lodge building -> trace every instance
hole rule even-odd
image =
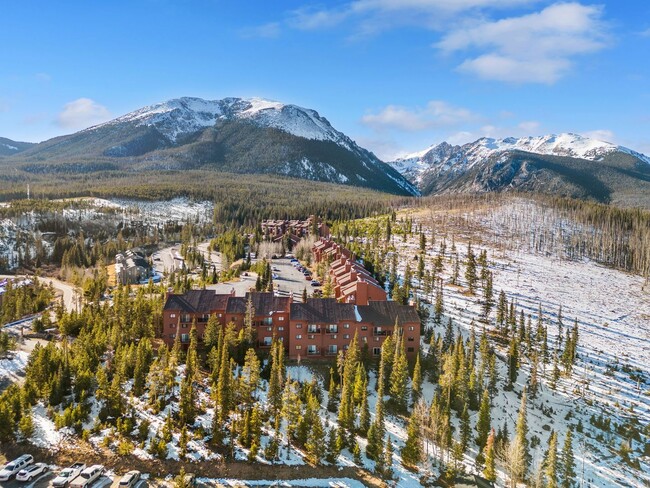
[[[191,290],[183,294],[168,294],[163,311],[162,340],[171,347],[178,333],[182,344],[189,344],[189,335],[192,324],[196,323],[198,339],[202,340],[209,317],[214,314],[222,326],[231,323],[235,324],[236,330],[243,328],[249,299],[253,309],[253,325],[258,349],[269,348],[274,336],[281,340],[290,359],[311,358],[316,359],[336,356],[340,350],[345,350],[356,333],[361,347],[367,346],[370,355],[378,356],[382,345],[386,338],[394,333],[396,322],[401,326],[407,355],[413,357],[418,353],[420,341],[420,320],[415,308],[390,301],[370,301],[363,305],[340,302],[333,298],[310,298],[305,303],[293,302],[292,297],[277,297],[271,292],[249,292],[243,297],[237,297],[232,294],[218,294],[211,290]]]

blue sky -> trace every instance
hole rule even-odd
[[[536,0],[384,0],[249,2],[209,0],[162,0],[37,2],[4,0],[0,34],[0,135],[17,140],[39,141],[83,128],[152,103],[186,95],[213,99],[231,96],[259,96],[314,108],[339,129],[385,159],[444,140],[460,144],[484,136],[518,136],[570,131],[591,135],[650,153],[650,1],[559,2]]]

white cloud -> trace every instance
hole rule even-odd
[[[302,8],[290,12],[288,20],[289,26],[303,30],[311,30],[331,28],[349,20],[355,21],[355,34],[370,34],[404,25],[416,25],[438,29],[445,25],[449,19],[459,14],[488,9],[499,9],[535,3],[539,0],[355,0],[343,4],[335,8]]]
[[[56,122],[59,126],[70,129],[82,129],[106,121],[112,116],[107,108],[91,99],[87,98],[80,98],[66,104],[61,112],[58,116]]]
[[[524,82],[553,83],[567,73],[575,56],[594,52],[604,48],[606,44],[605,28],[601,20],[602,8],[597,6],[574,3],[557,3],[549,6],[539,12],[495,21],[481,21],[471,26],[463,27],[450,31],[435,47],[448,54],[460,51],[473,50],[477,53],[463,62],[458,69],[462,71],[473,73],[485,79],[523,83]]]
[[[267,38],[265,39],[277,38],[280,34],[281,30],[281,26],[279,22],[271,22],[266,24],[261,25],[242,29],[240,32],[241,36],[245,38]]]
[[[393,105],[387,106],[377,113],[366,114],[361,118],[362,123],[377,130],[392,129],[408,132],[415,132],[433,128],[448,127],[478,120],[479,116],[467,109],[453,106],[444,101],[432,100],[423,108],[410,109],[405,107]]]
[[[639,33],[640,36],[645,37],[650,37],[650,28],[647,29]]]
[[[616,139],[615,135],[612,130],[604,129],[598,129],[596,130],[582,132],[581,134],[587,137],[598,140],[606,142],[615,143]]]

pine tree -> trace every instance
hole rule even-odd
[[[508,365],[508,374],[507,389],[511,390],[513,386],[517,379],[518,373],[518,355],[517,342],[515,336],[513,335],[510,340],[507,365]]]
[[[476,261],[474,253],[471,246],[471,242],[468,244],[465,277],[468,285],[468,289],[471,294],[474,294],[477,280],[476,267]]]
[[[544,474],[547,488],[558,488],[558,484],[557,447],[557,433],[552,430],[549,440],[549,445],[544,462]]]
[[[525,386],[522,393],[522,394],[518,417],[516,425],[516,438],[517,446],[521,451],[522,459],[524,460],[522,477],[525,477],[531,461],[531,456],[527,436],[528,432],[527,421],[527,394]]]
[[[408,363],[405,352],[403,334],[398,337],[398,343],[395,349],[395,353],[393,362],[393,366],[390,377],[390,393],[393,401],[398,411],[403,412],[407,411],[408,401]]]
[[[268,397],[272,410],[273,415],[277,416],[282,406],[282,394],[284,386],[284,367],[283,362],[284,354],[284,348],[281,342],[274,339],[272,344],[271,353],[271,369],[269,381]]]
[[[493,292],[493,276],[491,272],[488,272],[486,277],[484,289],[483,303],[482,310],[483,318],[486,322],[488,320],[490,313],[494,305]]]
[[[495,451],[495,434],[494,429],[491,429],[490,433],[487,439],[486,445],[484,451],[484,458],[485,466],[483,470],[483,476],[487,479],[491,481],[496,481]]]
[[[228,349],[225,345],[222,348],[221,361],[217,386],[217,393],[216,404],[218,408],[218,412],[215,417],[221,425],[222,424],[230,411],[231,403],[231,384],[232,374],[230,366],[230,359]]]
[[[468,407],[468,403],[465,403],[462,413],[460,417],[460,444],[464,453],[467,450],[469,443],[471,435],[471,427],[469,411]]]
[[[421,396],[422,382],[422,377],[420,359],[419,353],[416,357],[416,361],[414,367],[412,380],[411,397],[412,403],[415,405]]]
[[[337,408],[339,403],[339,390],[336,384],[334,376],[334,369],[330,367],[330,377],[328,391],[328,400],[327,407],[328,411],[333,412],[337,412]]]
[[[476,442],[480,451],[485,447],[490,429],[491,420],[490,407],[490,399],[488,391],[484,390],[481,401],[476,428],[477,432]]]
[[[371,421],[368,400],[367,383],[367,379],[364,385],[364,391],[362,397],[359,416],[359,434],[366,437]]]
[[[308,459],[313,465],[319,465],[326,454],[325,441],[325,433],[319,415],[314,415],[310,432],[305,446],[307,451]]]
[[[187,429],[188,428],[184,425],[183,425],[179,439],[179,456],[182,461],[185,457],[187,453],[187,445],[189,441]]]
[[[259,385],[260,377],[260,362],[254,349],[253,348],[249,348],[246,353],[243,367],[240,378],[240,386],[242,401],[247,404],[254,402],[254,394]]]
[[[385,448],[383,452],[382,475],[384,479],[392,479],[394,474],[393,469],[393,447],[389,437],[387,438]]]
[[[206,350],[210,351],[213,347],[217,346],[219,334],[220,324],[216,314],[211,314],[206,324],[206,327],[204,333],[203,340]]]
[[[444,312],[443,292],[442,279],[440,282],[436,295],[434,311],[434,319],[437,324],[441,324],[442,316]]]
[[[566,434],[562,450],[560,457],[561,461],[560,468],[561,488],[571,488],[576,477],[574,456],[572,442],[572,432],[570,428]]]
[[[402,464],[403,463],[405,467],[416,468],[422,459],[423,452],[420,425],[418,414],[415,409],[410,416],[407,432],[407,438],[404,446],[401,451]]]

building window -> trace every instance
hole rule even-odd
[[[279,326],[278,329],[278,331],[284,331],[284,327],[283,326]]]
[[[181,322],[190,322],[191,320],[191,318],[189,314],[182,314],[181,317]]]
[[[283,316],[279,316],[278,319],[278,321],[284,321],[285,319],[285,317]]]
[[[188,324],[186,323],[182,323],[181,326],[181,328],[187,328],[188,326]]]
[[[408,337],[407,340],[409,342],[414,342],[414,337]]]
[[[186,343],[189,342],[189,334],[181,334],[181,341],[182,343]]]
[[[221,313],[219,313],[217,314],[218,318],[222,318],[223,314]]]
[[[302,339],[302,335],[301,334],[297,334],[296,337],[297,341],[298,340]]]
[[[375,339],[375,342],[379,342],[380,338],[377,336],[373,339]]]
[[[336,345],[329,345],[328,348],[328,354],[332,354],[332,355],[337,353],[338,351],[338,346]]]
[[[264,346],[271,346],[272,342],[272,337],[264,337],[263,342]]]
[[[410,331],[414,331],[415,329],[415,327],[413,326],[409,326],[408,330]]]
[[[309,324],[308,327],[308,332],[311,333],[315,333],[319,332],[318,327],[316,324]]]
[[[171,335],[170,333],[170,338],[173,339],[175,339],[176,335],[177,334],[173,333]]]
[[[381,351],[381,348],[377,347],[374,347],[373,350],[373,355],[375,356],[379,356]]]
[[[361,330],[363,331],[367,331],[368,329],[368,327],[366,326],[361,326]]]
[[[297,350],[301,350],[302,348],[302,346],[300,345],[296,345],[295,348]]]
[[[176,314],[172,313],[171,315],[170,313],[170,318],[175,318],[176,316]]]
[[[268,318],[264,318],[263,323],[266,325],[272,325],[273,321],[272,317],[266,317]]]
[[[296,330],[297,329],[301,329],[302,328],[302,324],[299,323],[295,325]]]
[[[273,327],[267,327],[267,331],[272,331]]]
[[[343,338],[346,339],[350,339],[350,334],[344,334]]]
[[[309,354],[316,354],[317,352],[317,350],[316,345],[308,345],[307,352]]]
[[[202,316],[202,320],[203,322],[207,322],[209,319],[210,315],[208,314],[203,314]]]
[[[328,327],[328,332],[331,333],[337,333],[338,331],[338,325],[334,324],[329,324]]]
[[[349,323],[345,323],[343,326],[343,328],[348,329],[350,328],[350,324]]]
[[[411,353],[414,352],[414,347],[408,347],[407,350],[407,352]]]

